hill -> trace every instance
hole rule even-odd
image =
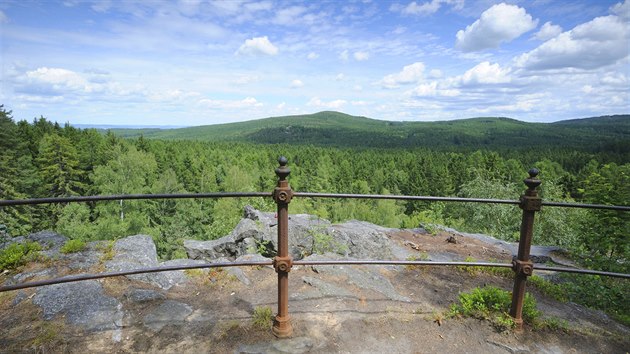
[[[321,146],[353,147],[402,148],[424,147],[437,148],[509,148],[554,147],[559,144],[566,147],[589,151],[628,150],[630,138],[630,115],[605,116],[549,123],[529,123],[502,117],[486,117],[436,122],[402,122],[384,121],[349,115],[338,112],[324,111],[316,114],[274,117],[243,122],[163,130],[157,129],[112,129],[115,134],[122,137],[143,137],[155,139],[216,141],[242,141],[266,144],[284,143],[289,144],[309,144]]]

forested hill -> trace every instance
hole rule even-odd
[[[115,134],[122,137],[137,137],[141,135],[147,138],[181,140],[224,141],[243,141],[255,143],[280,143],[346,147],[378,147],[399,148],[420,147],[441,148],[514,148],[549,147],[561,145],[565,147],[589,151],[607,151],[626,152],[630,147],[630,115],[605,116],[549,123],[529,123],[507,118],[476,118],[437,122],[400,122],[384,121],[354,116],[332,111],[323,111],[316,114],[275,117],[243,122],[165,130],[155,129],[112,129]]]

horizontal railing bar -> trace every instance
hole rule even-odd
[[[0,200],[0,206],[34,205],[39,204],[69,203],[74,202],[106,201],[111,200],[164,199],[185,199],[208,198],[253,197],[268,197],[272,196],[272,192],[218,192],[214,193],[201,193],[167,194],[136,194],[114,195],[80,196],[70,197],[40,198],[16,200]]]
[[[573,273],[593,275],[599,275],[619,278],[630,279],[630,274],[619,273],[600,271],[584,269],[578,269],[562,267],[537,266],[534,266],[534,270],[543,270],[552,271]]]
[[[107,272],[96,274],[86,274],[72,275],[64,277],[16,284],[12,285],[0,286],[0,293],[8,291],[56,284],[113,277],[157,272],[206,268],[228,267],[243,266],[261,266],[272,265],[273,261],[239,261],[237,262],[226,262],[208,263],[189,265],[164,266],[156,267],[141,268],[125,271]]]
[[[385,260],[317,260],[313,261],[294,261],[293,265],[412,265],[435,266],[466,266],[495,267],[512,268],[513,264],[503,263],[479,262],[462,262],[450,261],[446,262],[426,261],[411,261],[403,260],[399,261]],[[544,270],[562,272],[596,275],[600,275],[621,278],[630,279],[630,274],[619,273],[591,270],[574,268],[541,266],[535,265],[533,270]]]
[[[490,203],[505,204],[510,204],[517,205],[521,203],[517,200],[488,199],[476,198],[446,197],[420,196],[396,195],[381,195],[359,194],[347,194],[325,193],[297,192],[293,192],[293,196],[301,197],[320,198],[341,198],[364,199],[376,199],[399,200],[435,201],[456,202]]]
[[[272,192],[217,192],[215,193],[154,194],[99,195],[93,196],[60,197],[50,198],[40,198],[13,200],[0,200],[0,207],[9,206],[47,204],[96,201],[127,200],[180,199],[223,198],[254,197],[272,197]],[[451,197],[416,196],[400,195],[381,195],[359,194],[316,193],[306,192],[294,192],[293,196],[301,197],[320,198],[337,198],[372,199],[426,201],[461,202],[482,203],[505,204],[518,205],[521,201],[515,200]],[[630,206],[574,203],[542,201],[543,206],[610,210],[625,211],[630,211]]]
[[[380,195],[358,194],[315,193],[307,192],[294,192],[293,196],[301,197],[320,198],[342,198],[365,199],[409,200],[426,201],[460,202],[483,203],[520,205],[520,200],[515,200],[496,199],[474,198],[450,197],[419,196],[397,195]],[[550,202],[542,201],[543,206],[561,207],[582,208],[626,211],[630,211],[630,206],[607,205],[597,204],[570,203],[562,202]]]
[[[542,201],[542,205],[545,206],[560,207],[577,208],[596,209],[609,210],[626,211],[630,211],[630,206],[609,205],[595,204],[572,203],[560,202],[550,202]]]
[[[168,271],[192,269],[225,267],[246,266],[262,266],[273,265],[273,261],[242,261],[238,262],[227,262],[207,263],[191,265],[163,266],[157,267],[141,268],[127,271],[107,272],[96,274],[83,274],[51,279],[4,286],[0,286],[0,293],[3,292],[22,289],[63,283],[130,275]],[[433,261],[389,260],[300,260],[293,261],[293,265],[301,265],[305,266],[312,265],[406,265],[429,266],[497,267],[502,268],[512,268],[512,263],[472,262],[467,262],[447,261],[443,262]],[[561,267],[535,266],[534,270],[541,270],[605,276],[630,279],[630,274],[619,273],[582,269]]]
[[[306,261],[302,260],[297,261],[293,261],[293,265],[416,265],[439,266],[469,266],[492,267],[497,267],[512,268],[512,263],[506,263],[476,262],[438,261],[422,261],[400,260],[311,260]]]

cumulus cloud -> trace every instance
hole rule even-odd
[[[452,97],[458,96],[461,94],[460,90],[452,88],[445,87],[434,80],[433,82],[421,84],[412,90],[407,93],[407,95],[419,97],[439,96]]]
[[[525,53],[516,58],[515,62],[518,67],[533,70],[542,70],[568,68],[589,69],[594,69],[613,64],[622,59],[627,57],[629,53],[628,48],[629,35],[630,29],[626,22],[617,16],[611,15],[603,17],[599,17],[580,25],[549,40],[530,52]]]
[[[95,85],[91,84],[82,76],[80,74],[73,71],[61,68],[54,68],[42,67],[35,70],[26,72],[22,80],[23,88],[28,87],[27,90],[33,90],[41,92],[47,91],[58,92],[83,92],[87,93],[95,91]]]
[[[276,24],[283,25],[291,25],[295,24],[300,23],[300,19],[302,14],[304,14],[307,10],[307,8],[302,6],[290,6],[292,7],[285,8],[278,11],[272,22]]]
[[[278,52],[278,48],[270,42],[267,36],[262,37],[255,37],[251,39],[247,39],[244,44],[243,43],[235,54],[244,55],[276,55]]]
[[[304,84],[301,80],[297,79],[293,80],[292,81],[290,84],[290,87],[293,88],[300,88],[304,86]]]
[[[316,59],[320,56],[318,54],[314,52],[310,52],[307,56],[307,59],[312,60]]]
[[[630,20],[630,0],[626,0],[622,3],[618,3],[614,5],[610,8],[610,12],[613,14],[618,16],[626,20]]]
[[[347,101],[339,99],[331,101],[326,102],[321,100],[319,97],[314,97],[306,104],[309,106],[322,108],[333,109],[339,109],[344,106],[347,102]]]
[[[517,6],[502,3],[491,6],[488,10],[484,11],[479,19],[465,29],[457,32],[455,47],[465,52],[477,51],[492,48],[497,48],[502,42],[508,42],[537,27],[538,20],[534,20],[523,8]]]
[[[213,109],[238,109],[252,107],[260,107],[264,105],[252,97],[247,97],[242,100],[223,100],[203,99],[199,100],[198,104],[206,108]]]
[[[427,2],[419,3],[413,1],[407,5],[395,4],[390,7],[390,11],[399,12],[404,15],[430,15],[437,12],[441,8],[442,4],[449,4],[453,5],[457,9],[462,9],[465,0],[432,0]]]
[[[485,61],[466,71],[463,75],[461,79],[462,84],[466,85],[487,84],[494,84],[507,83],[511,81],[509,74],[510,70],[501,68],[499,64],[490,64],[489,62]]]
[[[402,71],[398,73],[385,76],[381,81],[381,85],[385,88],[396,88],[402,85],[415,83],[422,80],[425,68],[425,65],[421,62],[417,62],[409,65],[404,66]]]
[[[534,36],[534,38],[539,39],[537,40],[545,41],[554,37],[555,37],[561,33],[562,33],[562,27],[558,25],[554,25],[550,22],[546,22],[541,28]]]
[[[363,61],[368,60],[370,56],[368,52],[362,51],[358,51],[353,54],[355,60],[359,61]]]

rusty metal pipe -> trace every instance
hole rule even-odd
[[[190,193],[168,194],[135,194],[113,195],[63,197],[47,198],[22,199],[18,200],[0,200],[0,207],[5,206],[31,205],[81,202],[123,200],[140,200],[163,199],[190,199],[213,198],[227,198],[250,197],[270,197],[272,194],[268,192],[217,192],[215,193]]]
[[[533,269],[533,264],[530,259],[530,254],[533,232],[535,212],[541,210],[541,200],[536,189],[542,183],[537,177],[539,171],[535,168],[529,170],[529,177],[523,181],[529,187],[521,197],[519,207],[523,210],[518,251],[517,257],[513,261],[513,269],[515,273],[514,284],[512,295],[512,301],[510,311],[510,315],[513,319],[517,331],[521,331],[523,324],[522,313],[526,283],[527,277],[532,275]]]
[[[292,258],[288,252],[288,206],[292,197],[292,191],[286,178],[290,175],[290,170],[287,166],[288,160],[284,157],[280,157],[278,160],[280,166],[274,170],[279,179],[277,185],[273,193],[273,197],[277,205],[278,229],[278,246],[277,255],[274,259],[273,263],[278,276],[278,312],[274,319],[273,324],[272,331],[275,336],[279,338],[291,337],[293,331],[288,310],[288,275],[292,266]]]
[[[99,274],[86,274],[72,275],[64,277],[37,281],[23,283],[11,285],[0,286],[0,292],[4,292],[14,290],[64,283],[88,280],[130,275],[159,272],[180,270],[224,267],[247,266],[261,266],[272,265],[273,261],[241,261],[237,262],[225,262],[209,263],[190,265],[163,266],[157,267],[150,267],[124,271],[97,273]]]

